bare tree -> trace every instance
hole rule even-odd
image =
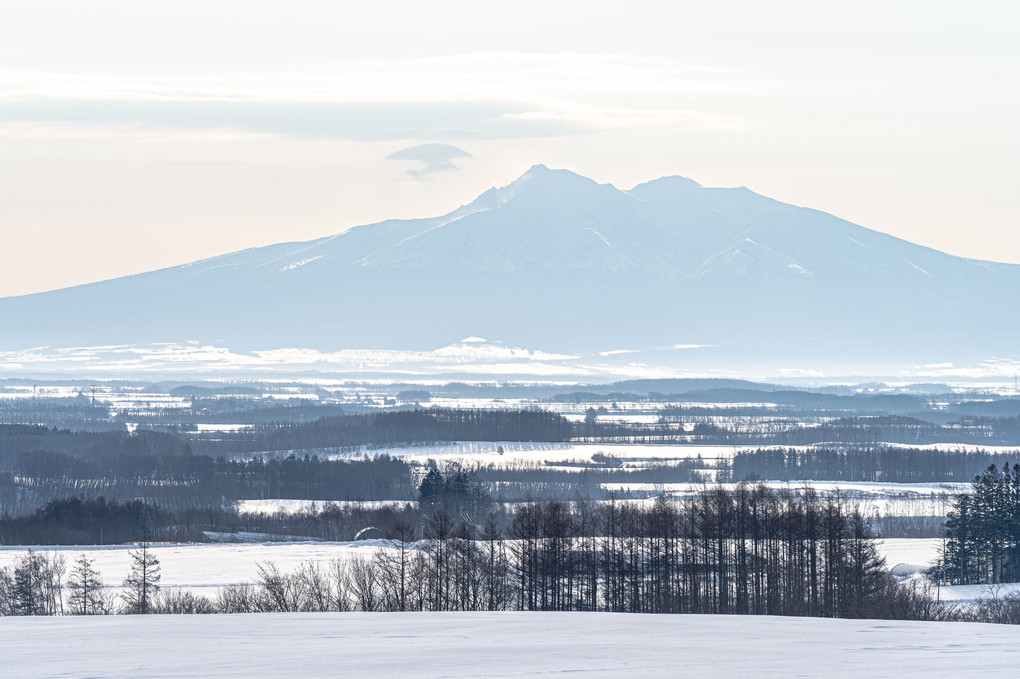
[[[372,561],[359,556],[351,559],[349,566],[350,585],[355,598],[359,606],[360,610],[368,612],[377,610],[380,604],[377,579],[379,575],[378,570]]]
[[[299,582],[302,595],[301,610],[317,612],[331,611],[334,599],[328,576],[316,562],[309,561],[302,564],[295,574]]]
[[[213,603],[205,597],[185,590],[163,590],[154,600],[152,612],[163,614],[210,614],[216,612]]]
[[[302,600],[301,583],[299,578],[288,574],[281,573],[275,563],[266,561],[257,565],[259,573],[256,584],[259,590],[258,610],[268,612],[293,612],[300,611],[302,607]]]
[[[332,610],[341,612],[351,610],[351,604],[349,592],[350,588],[350,579],[347,560],[337,557],[330,561],[329,566],[329,577],[333,595]]]

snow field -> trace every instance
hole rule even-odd
[[[666,616],[590,613],[351,613],[347,614],[277,614],[189,616],[110,616],[90,618],[0,618],[0,662],[4,675],[23,679],[85,677],[116,679],[188,677],[242,678],[335,676],[376,677],[414,676],[423,678],[555,676],[568,673],[588,677],[766,677],[896,678],[911,677],[1015,677],[1020,655],[1017,627],[970,623],[936,623],[739,616]]]

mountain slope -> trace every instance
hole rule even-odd
[[[826,213],[781,203],[745,189],[707,189],[686,178],[668,177],[622,191],[566,171],[536,166],[507,187],[489,190],[470,203],[440,218],[385,222],[357,227],[332,237],[247,250],[160,271],[30,296],[0,299],[0,349],[199,340],[245,350],[279,347],[432,349],[473,334],[517,346],[586,353],[624,348],[658,351],[658,361],[688,361],[690,354],[669,353],[674,345],[713,345],[716,358],[846,357],[858,360],[971,360],[1012,351],[1020,308],[1012,293],[1020,283],[1020,267],[954,257],[846,222]]]

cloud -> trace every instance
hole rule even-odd
[[[919,366],[912,370],[903,370],[903,374],[915,378],[923,377],[928,378],[986,379],[993,378],[1015,379],[1020,373],[1020,361],[1014,359],[1000,358],[991,358],[968,366],[957,366],[950,362]]]
[[[435,58],[349,62],[340,71],[278,74],[182,73],[145,76],[93,73],[24,72],[0,70],[0,136],[40,138],[174,138],[201,133],[208,137],[266,136],[367,141],[486,140],[561,137],[602,131],[664,129],[721,130],[746,124],[711,105],[708,110],[691,107],[693,94],[705,97],[752,95],[760,82],[754,74],[687,67],[675,60],[650,59],[625,55],[474,53]],[[769,87],[781,86],[769,79]]]
[[[404,149],[388,155],[387,159],[393,160],[414,161],[421,164],[420,169],[409,169],[406,174],[419,179],[423,179],[434,173],[457,170],[459,169],[452,160],[459,158],[472,158],[471,154],[461,149],[447,144],[437,143],[430,143]]]
[[[70,126],[84,129],[88,137],[101,136],[102,128],[110,129],[111,136],[123,136],[125,128],[142,134],[157,130],[215,131],[234,138],[240,133],[315,139],[338,138],[356,141],[385,141],[446,136],[455,131],[457,137],[467,139],[506,139],[571,135],[594,129],[587,121],[521,116],[529,110],[524,104],[505,101],[360,102],[236,100],[114,100],[41,98],[17,101],[0,101],[0,120],[4,123],[32,123],[45,127],[59,126],[65,137]],[[20,136],[33,136],[22,128]]]
[[[824,377],[824,373],[820,370],[816,369],[798,368],[779,368],[778,373],[784,378],[807,377],[819,378]]]

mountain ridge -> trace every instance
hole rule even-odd
[[[247,349],[281,347],[414,349],[443,346],[465,335],[496,338],[517,346],[592,352],[631,347],[655,352],[676,345],[705,345],[758,356],[852,354],[856,361],[931,353],[942,361],[1010,353],[1020,307],[1009,293],[1020,285],[1020,266],[957,257],[854,224],[827,213],[774,200],[745,188],[708,188],[681,176],[662,177],[624,191],[570,172],[535,165],[508,186],[490,189],[446,215],[421,219],[383,221],[317,239],[252,248],[150,272],[26,296],[0,298],[0,317],[9,320],[0,336],[0,349],[173,341],[213,341]]]

